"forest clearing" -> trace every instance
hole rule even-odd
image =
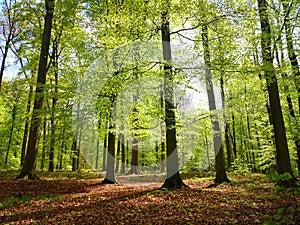
[[[8,180],[12,175],[0,178],[0,224],[148,224],[243,224],[300,224],[300,188],[282,189],[274,187],[274,183],[264,175],[238,174],[228,174],[233,183],[229,184],[214,185],[212,173],[195,173],[187,177],[183,175],[185,182],[189,185],[190,189],[179,189],[171,191],[160,189],[162,183],[154,182],[133,182],[120,176],[120,184],[108,185],[100,185],[102,178],[98,173],[72,173],[38,174],[44,180]]]

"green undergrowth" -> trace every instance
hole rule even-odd
[[[23,203],[23,205],[30,201],[31,200],[38,200],[46,202],[53,201],[60,199],[61,197],[57,195],[50,193],[35,198],[27,196],[13,196],[6,198],[1,202],[0,203],[0,210],[10,208],[15,207],[19,204]]]
[[[81,170],[77,171],[63,171],[47,172],[37,171],[36,174],[41,180],[54,180],[73,179],[96,179],[103,178],[103,176],[100,172],[96,172],[91,170]],[[12,180],[16,178],[19,175],[20,171],[18,170],[1,170],[0,173],[0,180]]]

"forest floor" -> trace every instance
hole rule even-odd
[[[218,186],[213,185],[213,174],[206,174],[196,173],[188,178],[184,176],[184,182],[189,185],[190,189],[181,189],[170,191],[160,189],[162,182],[133,179],[118,178],[121,184],[109,185],[99,185],[104,177],[95,173],[45,173],[39,174],[41,180],[11,180],[16,174],[4,173],[0,172],[0,224],[128,224],[178,224],[281,224],[300,224],[300,189],[278,189],[263,175],[245,175],[229,174],[229,178],[233,180],[231,184],[222,184]]]

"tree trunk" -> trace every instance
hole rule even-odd
[[[285,36],[287,44],[287,50],[292,69],[292,73],[294,81],[298,95],[298,109],[300,114],[300,68],[297,59],[297,54],[296,56],[292,35],[293,37],[292,30],[289,13],[290,11],[290,7],[289,5],[290,1],[285,0],[281,0],[285,17],[284,18]]]
[[[43,123],[43,143],[42,152],[41,161],[41,165],[40,167],[43,172],[45,162],[46,148],[47,147],[46,144],[46,140],[47,128],[46,130],[47,126],[47,120],[46,122],[47,118],[46,115],[45,115]]]
[[[206,73],[206,88],[208,97],[209,109],[211,113],[211,120],[213,131],[213,139],[215,156],[216,170],[216,174],[215,183],[218,183],[229,182],[231,181],[227,178],[225,166],[223,150],[222,140],[220,127],[217,115],[213,115],[213,114],[216,109],[216,105],[214,93],[214,90],[212,82],[212,78],[210,68],[210,56],[208,38],[208,33],[207,26],[203,24],[202,29],[202,36],[204,52],[204,60],[205,62],[208,67]]]
[[[295,145],[298,159],[297,162],[297,166],[299,172],[300,170],[300,138],[297,131],[298,131],[299,127],[299,122],[294,110],[292,99],[289,93],[289,87],[284,81],[284,91],[286,95],[286,100],[290,117],[290,122],[291,126],[294,126],[293,135]],[[276,58],[277,62],[281,69],[286,64],[284,60],[283,45],[281,38],[279,41],[279,47],[281,54],[281,60],[280,62],[279,55],[279,51],[276,47]],[[288,77],[286,73],[282,73],[282,78],[288,80]]]
[[[182,180],[179,171],[179,162],[177,148],[176,125],[175,111],[174,100],[174,92],[173,88],[168,83],[168,81],[173,81],[172,67],[171,63],[172,61],[171,52],[170,37],[170,33],[169,10],[170,4],[169,0],[165,0],[166,8],[162,14],[161,34],[162,40],[163,58],[165,62],[163,67],[165,80],[164,89],[165,96],[164,100],[165,108],[166,137],[167,163],[167,170],[166,179],[161,188],[174,189],[179,188],[188,187]]]
[[[77,149],[77,144],[76,137],[73,137],[73,140],[71,150],[72,167],[72,171],[76,171],[77,165],[77,155],[76,157],[77,153],[76,155]]]
[[[276,75],[274,66],[273,65],[272,46],[270,35],[271,37],[271,31],[268,17],[267,4],[266,0],[257,0],[262,34],[261,37],[261,45],[263,61],[263,69],[267,85],[268,94],[269,94],[270,109],[273,125],[274,139],[275,137],[276,154],[277,172],[280,174],[288,173],[291,175],[291,179],[287,180],[282,180],[278,182],[278,185],[287,186],[291,186],[295,185],[296,178],[295,177],[292,170],[287,142],[284,122],[281,107],[278,87]]]
[[[117,183],[117,181],[115,177],[114,169],[115,165],[115,135],[112,130],[114,126],[110,125],[109,129],[108,138],[108,150],[107,163],[107,167],[105,179],[100,183],[103,184],[113,184]]]
[[[124,173],[125,173],[125,145],[124,140],[125,142],[124,136],[122,133],[121,138],[121,171],[119,172]]]
[[[107,154],[107,124],[106,122],[104,134],[103,150],[102,166],[102,171],[105,171],[106,170]]]
[[[117,149],[116,160],[115,158],[116,162],[115,171],[117,173],[119,170],[119,162],[121,150],[121,134],[118,135]]]
[[[236,116],[232,115],[232,137],[233,147],[234,159],[238,158],[237,157],[237,152],[236,143],[236,139],[235,124],[235,117]]]
[[[33,87],[34,86],[30,85],[30,88],[28,97],[26,113],[25,125],[23,137],[22,145],[21,156],[21,160],[20,165],[22,168],[25,160],[26,152],[27,143],[28,139],[29,121],[29,114],[31,110],[31,100],[33,93]]]
[[[163,140],[161,143],[161,167],[160,169],[161,173],[165,172],[165,143]]]
[[[95,169],[98,170],[99,164],[99,155],[100,141],[101,140],[97,139],[96,148],[96,154],[95,165]]]
[[[43,106],[44,94],[44,86],[46,82],[47,64],[51,34],[52,24],[53,15],[55,0],[45,0],[46,8],[46,12],[44,24],[44,30],[42,38],[42,45],[40,55],[38,72],[37,83],[37,88],[36,86],[34,105],[30,131],[29,136],[26,158],[23,166],[21,172],[17,178],[18,179],[25,177],[27,174],[29,179],[39,179],[35,174],[36,164],[36,159],[38,151],[39,133],[41,121],[40,112],[40,108],[41,110]]]
[[[232,159],[231,152],[231,148],[229,136],[229,125],[227,120],[226,113],[224,113],[225,129],[225,141],[227,157],[227,168],[229,168],[231,167]],[[222,104],[223,109],[225,110],[225,96],[224,85],[224,81],[223,76],[221,76],[220,81],[221,92]]]
[[[12,114],[12,122],[11,127],[9,132],[9,136],[8,147],[7,147],[5,159],[4,166],[5,170],[7,167],[9,153],[11,146],[13,134],[15,123],[16,114],[17,106],[18,97],[13,107]]]
[[[54,70],[55,81],[54,88],[54,93],[52,97],[52,101],[51,118],[51,138],[50,145],[49,164],[49,172],[53,172],[54,170],[54,152],[56,139],[55,135],[56,129],[55,116],[56,106],[58,99],[58,62],[59,58],[58,47],[59,40],[62,33],[62,30],[59,35],[55,37],[55,39],[53,42],[53,47],[52,59],[52,63]]]
[[[138,165],[138,149],[139,151],[138,143],[138,139],[135,137],[134,136],[132,143],[132,152],[131,167],[128,173],[129,174],[139,174]]]

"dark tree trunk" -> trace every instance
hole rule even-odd
[[[161,143],[161,168],[160,168],[162,173],[165,172],[165,143],[163,140]]]
[[[101,140],[97,139],[96,148],[96,154],[95,165],[95,169],[98,170],[99,164],[99,155],[100,141]]]
[[[44,26],[44,30],[42,40],[42,44],[39,63],[37,82],[37,88],[36,86],[34,105],[30,131],[29,136],[26,158],[23,166],[21,172],[17,178],[18,179],[25,177],[27,174],[29,179],[35,179],[39,178],[35,175],[36,163],[36,159],[38,151],[39,133],[41,121],[40,112],[40,108],[41,110],[43,106],[44,94],[44,86],[46,82],[47,64],[49,49],[51,33],[54,7],[55,0],[45,0],[46,8],[46,12]]]
[[[218,119],[216,115],[212,115],[216,109],[216,105],[213,86],[212,82],[212,78],[210,68],[210,56],[208,38],[208,33],[207,26],[203,24],[202,29],[202,36],[204,52],[204,60],[206,64],[208,67],[206,73],[206,88],[208,97],[209,109],[211,112],[211,120],[213,131],[213,139],[215,155],[216,173],[215,183],[217,183],[230,182],[230,181],[227,177],[226,173],[223,150],[222,140],[220,127]]]
[[[271,115],[272,119],[276,150],[276,154],[277,172],[280,174],[288,173],[291,175],[291,179],[286,181],[281,180],[277,185],[290,186],[295,185],[296,178],[295,177],[292,170],[287,142],[284,122],[281,107],[278,87],[275,69],[273,65],[272,47],[271,38],[271,30],[268,17],[267,4],[266,0],[257,0],[258,4],[258,9],[260,18],[261,32],[262,30],[261,41],[261,45],[263,61],[263,68],[265,77],[267,84],[267,88],[269,96],[270,108]]]
[[[229,134],[229,125],[227,119],[226,114],[224,113],[225,129],[225,141],[227,157],[227,168],[229,168],[231,167],[232,159],[231,152],[231,148]],[[225,109],[225,96],[224,85],[224,81],[223,76],[221,76],[220,81],[221,92],[222,104],[223,109]]]
[[[232,137],[233,147],[234,159],[238,158],[237,157],[237,150],[236,139],[235,124],[235,117],[236,116],[232,115]]]
[[[18,97],[13,107],[12,114],[12,122],[11,127],[9,133],[9,137],[8,146],[6,152],[5,160],[4,164],[4,168],[8,167],[7,166],[9,153],[11,146],[13,134],[15,123],[16,113],[17,107]]]
[[[46,143],[47,125],[47,120],[46,115],[45,115],[43,123],[43,143],[42,152],[41,161],[41,165],[40,167],[43,172],[45,164],[46,148],[47,148]]]
[[[179,171],[179,162],[177,148],[176,125],[175,111],[174,100],[174,92],[173,88],[168,84],[167,80],[173,81],[172,66],[171,48],[170,39],[170,33],[169,10],[170,4],[169,0],[166,0],[165,3],[166,8],[162,15],[161,34],[162,40],[163,58],[165,62],[163,67],[165,80],[164,89],[165,99],[164,97],[165,111],[166,135],[167,169],[166,179],[161,188],[174,189],[188,187],[182,180]]]
[[[126,143],[126,168],[130,167],[129,166],[129,140],[127,140]]]
[[[298,95],[298,109],[300,113],[300,70],[299,65],[297,60],[297,56],[295,50],[292,36],[293,36],[292,28],[291,25],[289,11],[290,13],[290,7],[289,5],[290,1],[285,0],[281,0],[283,8],[285,19],[284,23],[285,31],[285,39],[286,37],[288,55],[291,65],[292,69],[292,73],[294,80],[294,81]]]
[[[119,164],[121,149],[121,134],[118,135],[117,149],[116,160],[115,158],[116,162],[115,171],[117,173],[119,170]]]
[[[59,162],[57,170],[58,168],[61,172],[62,169],[62,166],[63,156],[65,148],[65,128],[63,128],[62,137],[63,138],[61,143],[61,147],[59,155]]]
[[[28,97],[26,113],[25,124],[24,132],[23,137],[22,145],[21,156],[21,160],[20,165],[22,168],[25,160],[26,152],[27,143],[28,139],[29,121],[29,114],[31,110],[31,101],[33,93],[33,87],[34,86],[30,85],[30,88]]]
[[[102,166],[102,171],[105,171],[106,170],[107,154],[107,126],[106,124],[104,135],[103,151]]]
[[[292,99],[290,95],[289,88],[289,87],[284,81],[284,91],[286,95],[286,100],[288,107],[289,114],[290,116],[290,120],[291,126],[295,126],[296,129],[293,131],[294,141],[296,149],[298,159],[297,162],[297,167],[299,172],[300,170],[300,138],[297,132],[298,126],[299,128],[299,123],[294,110]],[[279,51],[276,47],[276,58],[277,62],[281,69],[285,64],[284,60],[283,45],[281,38],[279,41],[279,47],[281,54],[281,60],[280,62],[279,55]],[[288,77],[286,73],[282,73],[282,78],[288,80]],[[290,53],[293,54],[293,51]]]
[[[103,184],[113,184],[117,183],[117,181],[115,177],[114,166],[115,168],[115,135],[112,130],[113,129],[113,125],[110,125],[109,129],[108,138],[108,150],[107,163],[107,167],[105,179],[100,183]]]
[[[124,136],[122,133],[121,138],[121,171],[119,172],[124,173],[125,173],[125,145],[124,140],[125,142]]]
[[[132,152],[131,167],[128,173],[129,174],[139,174],[138,165],[138,153],[139,149],[138,144],[138,139],[135,137],[134,136],[132,143]]]
[[[11,37],[11,36],[10,34],[7,41],[6,39],[4,50],[4,52],[2,56],[2,59],[0,71],[0,90],[1,92],[2,82],[3,76],[5,68],[6,60],[8,55],[9,47],[11,40],[10,41]]]
[[[52,97],[52,101],[51,118],[51,139],[50,146],[49,163],[49,167],[48,171],[53,173],[54,169],[54,153],[56,138],[55,134],[56,130],[55,116],[56,106],[58,99],[58,63],[59,57],[58,46],[60,38],[62,31],[61,31],[58,36],[56,36],[54,41],[53,42],[53,52],[51,57],[52,59],[52,63],[54,70],[55,81],[54,88],[54,93]]]
[[[159,149],[158,142],[156,139],[155,146],[155,150],[156,164],[156,169],[158,169],[159,159]]]
[[[76,171],[77,165],[77,144],[76,137],[74,137],[73,140],[71,150],[72,167],[72,171]]]

